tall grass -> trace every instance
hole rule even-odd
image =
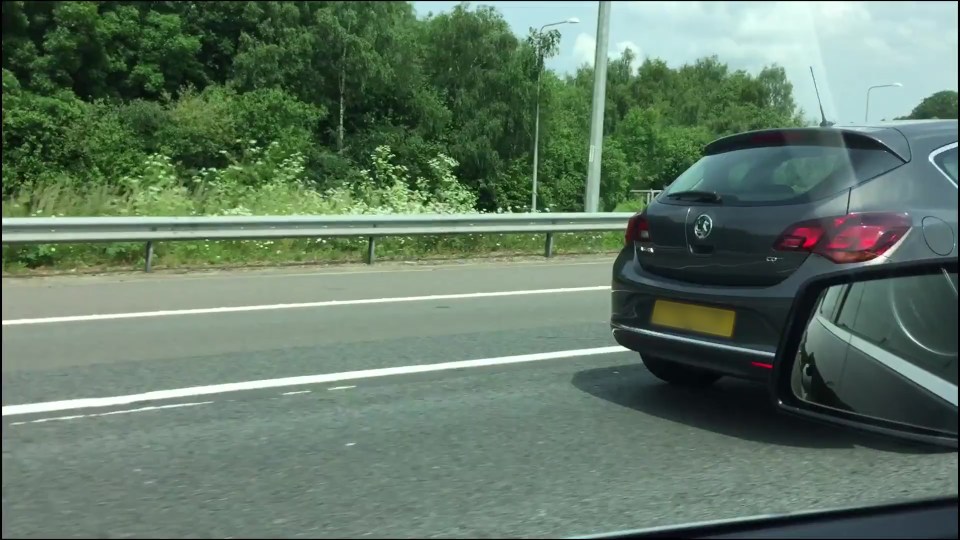
[[[476,202],[474,195],[458,182],[452,172],[457,163],[442,154],[430,161],[431,174],[424,178],[409,178],[404,167],[393,164],[394,157],[387,146],[378,148],[371,157],[370,168],[362,171],[362,182],[320,191],[304,175],[303,157],[298,154],[286,155],[275,145],[260,147],[254,142],[226,168],[199,170],[185,180],[168,158],[157,154],[146,161],[138,174],[120,179],[112,184],[86,184],[66,175],[40,185],[28,185],[3,202],[4,217],[264,215],[303,215],[473,213]],[[166,242],[155,244],[155,268],[302,263],[331,263],[362,260],[367,241],[363,238],[305,238],[274,240]],[[509,256],[542,252],[543,235],[477,235],[388,237],[377,240],[378,260],[416,260],[481,256]],[[143,244],[135,243],[8,246],[3,247],[3,272],[16,273],[38,268],[55,270],[126,268],[138,265],[143,259]],[[612,252],[622,244],[621,233],[568,233],[555,235],[556,254]]]

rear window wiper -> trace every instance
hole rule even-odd
[[[716,192],[689,190],[666,194],[666,197],[670,199],[678,199],[687,200],[693,202],[704,202],[721,203],[723,198]]]

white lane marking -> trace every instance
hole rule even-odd
[[[66,316],[3,320],[1,326],[13,326],[39,324],[126,319],[186,315],[245,312],[354,305],[395,303],[516,296],[569,293],[609,290],[609,285],[598,286],[507,291],[434,295],[423,296],[321,301],[315,302],[241,306],[157,311]]]
[[[356,386],[354,385],[347,385],[345,386],[341,386],[331,387],[327,389],[330,391],[344,390],[356,388]]]
[[[31,421],[27,421],[15,422],[11,423],[12,426],[22,425],[30,423],[42,423],[50,421],[62,421],[85,418],[89,415],[73,415],[71,416],[66,416],[50,418],[44,418]]]
[[[115,415],[179,408],[205,405],[215,403],[212,401],[206,401],[204,402],[182,403],[155,406],[151,406],[125,410],[111,411],[104,413],[96,413],[67,416],[43,418],[29,421],[13,422],[9,425],[19,425],[57,421],[64,421],[85,418],[99,417]]]
[[[311,393],[311,390],[302,390],[300,391],[296,391],[284,392],[280,395],[286,396],[297,395]]]
[[[608,265],[612,262],[606,258],[579,262],[542,262],[519,260],[506,264],[481,260],[473,262],[446,262],[440,259],[437,263],[410,268],[406,267],[396,267],[379,270],[357,269],[326,271],[330,266],[317,266],[315,271],[287,272],[290,267],[228,267],[210,270],[201,268],[193,269],[191,273],[176,273],[158,274],[148,277],[138,274],[73,275],[51,274],[26,275],[21,277],[3,277],[4,283],[20,280],[71,280],[61,284],[72,286],[98,286],[120,284],[154,283],[168,281],[178,282],[211,279],[243,279],[286,278],[363,275],[373,274],[450,271],[463,270],[487,270],[498,271],[507,268],[527,268]],[[607,254],[599,253],[597,257],[616,253],[612,251]],[[384,264],[403,264],[393,261]]]
[[[136,403],[261,389],[311,385],[352,380],[410,374],[521,363],[616,353],[628,350],[618,345],[597,348],[560,351],[450,362],[381,368],[335,373],[261,380],[164,390],[113,397],[75,399],[60,401],[2,406],[2,417],[29,414],[126,405]]]

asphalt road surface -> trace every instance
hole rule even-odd
[[[689,391],[662,385],[642,367],[636,354],[617,349],[607,328],[610,260],[571,262],[459,265],[411,268],[395,265],[375,270],[225,273],[197,276],[148,276],[4,280],[2,288],[3,340],[2,537],[551,537],[957,493],[958,455],[890,442],[783,416],[772,410],[762,385],[726,379],[708,391]]]

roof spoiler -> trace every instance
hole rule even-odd
[[[881,150],[891,153],[905,162],[911,161],[911,154],[908,141],[898,130],[887,128],[849,127],[839,128],[835,127],[821,128],[814,127],[762,130],[736,134],[713,141],[704,148],[704,155],[711,155],[749,148],[776,146],[825,146]]]

